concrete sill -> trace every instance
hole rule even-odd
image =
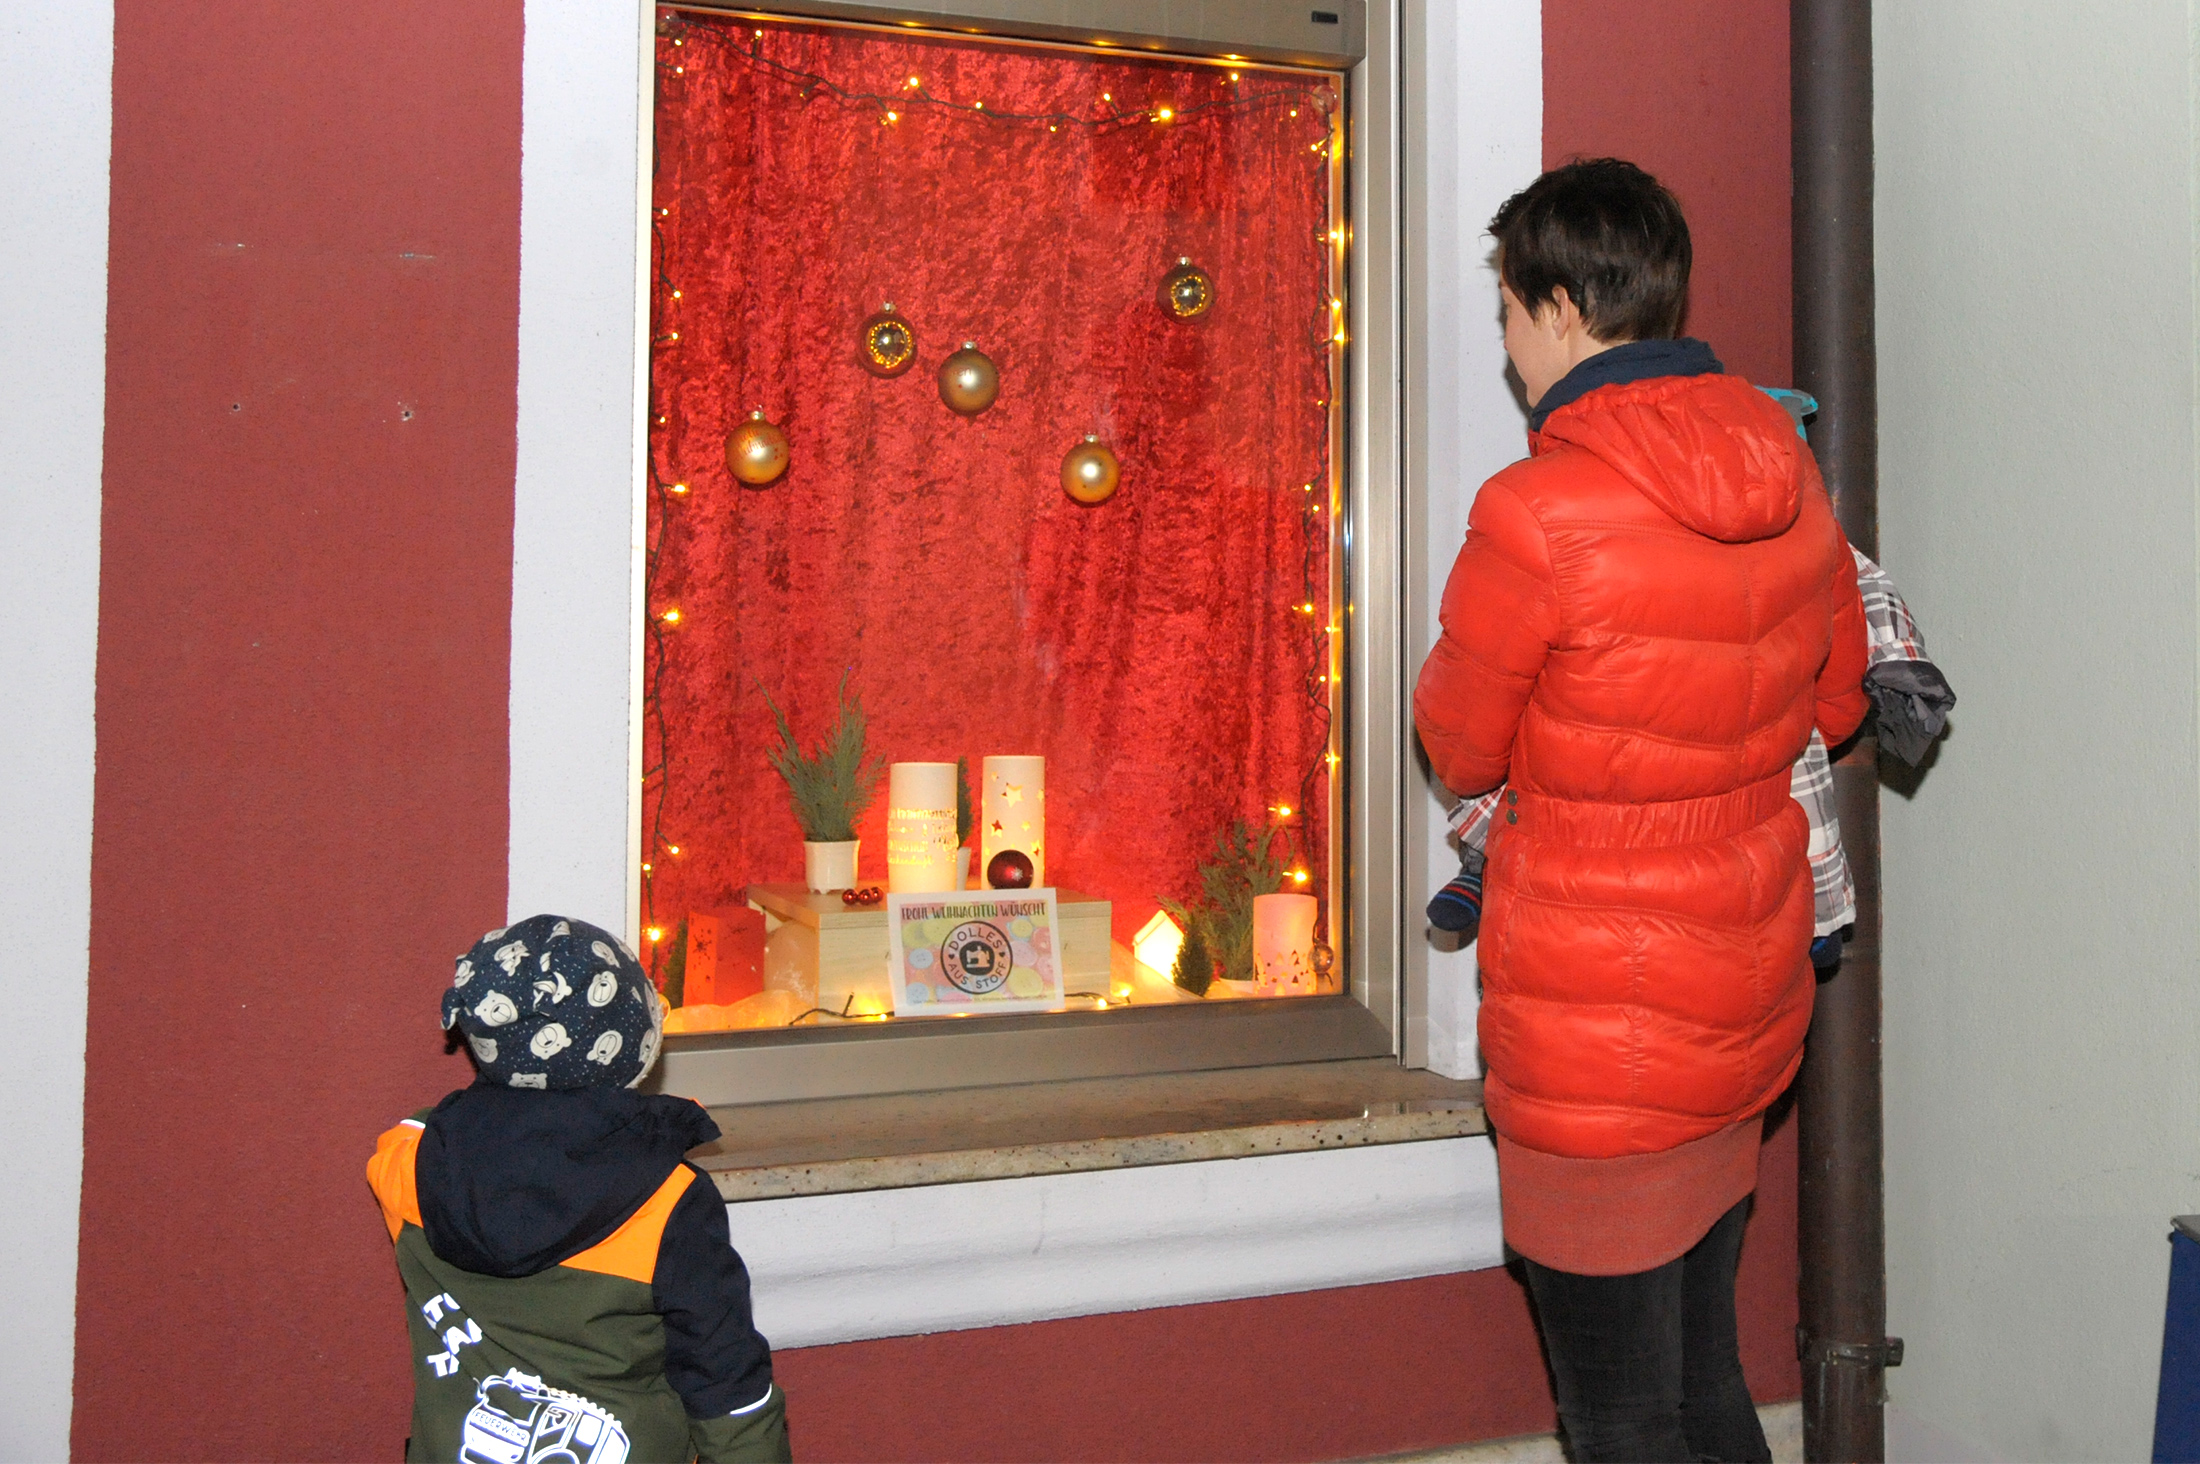
[[[1070,1081],[711,1109],[726,1136],[690,1154],[729,1202],[847,1193],[1458,1138],[1486,1132],[1479,1084],[1406,1069],[1386,1058],[1305,1063],[1212,1072]]]

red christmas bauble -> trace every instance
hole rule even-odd
[[[1010,849],[997,852],[988,863],[986,872],[988,887],[995,889],[1024,889],[1030,887],[1034,872],[1032,863],[1028,856],[1017,850]]]

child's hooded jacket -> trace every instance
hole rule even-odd
[[[752,1324],[747,1273],[729,1241],[726,1212],[713,1184],[682,1156],[720,1131],[693,1101],[611,1088],[540,1091],[482,1084],[451,1094],[439,1106],[384,1133],[367,1171],[393,1239],[407,1295],[416,1377],[410,1458],[514,1461],[567,1456],[581,1464],[620,1464],[624,1460],[785,1458],[784,1409],[772,1382],[769,1349]]]
[[[1697,342],[1654,342],[1607,352],[1610,383],[1554,407],[1531,437],[1531,456],[1484,484],[1442,602],[1443,633],[1418,678],[1414,716],[1434,773],[1470,796],[1510,780],[1492,837],[1479,951],[1483,986],[1479,1031],[1492,1124],[1512,1142],[1553,1155],[1594,1158],[1660,1151],[1711,1134],[1764,1108],[1794,1075],[1813,999],[1806,953],[1813,924],[1805,816],[1790,796],[1790,769],[1816,729],[1838,743],[1864,716],[1865,633],[1854,564],[1809,453],[1783,410],[1744,381],[1723,374]],[[1699,349],[1697,372],[1625,379],[1631,353]]]

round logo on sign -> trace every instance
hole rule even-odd
[[[991,994],[1007,982],[1013,965],[1011,946],[1006,936],[993,925],[979,920],[956,925],[941,945],[940,952],[942,972],[955,987],[976,997]]]

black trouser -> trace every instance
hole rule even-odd
[[[1771,1461],[1769,1449],[1745,1383],[1739,1359],[1734,1289],[1749,1200],[1728,1211],[1685,1255],[1650,1271],[1618,1276],[1582,1276],[1524,1261],[1556,1387],[1559,1412],[1574,1460],[1669,1464],[1701,1460]]]

